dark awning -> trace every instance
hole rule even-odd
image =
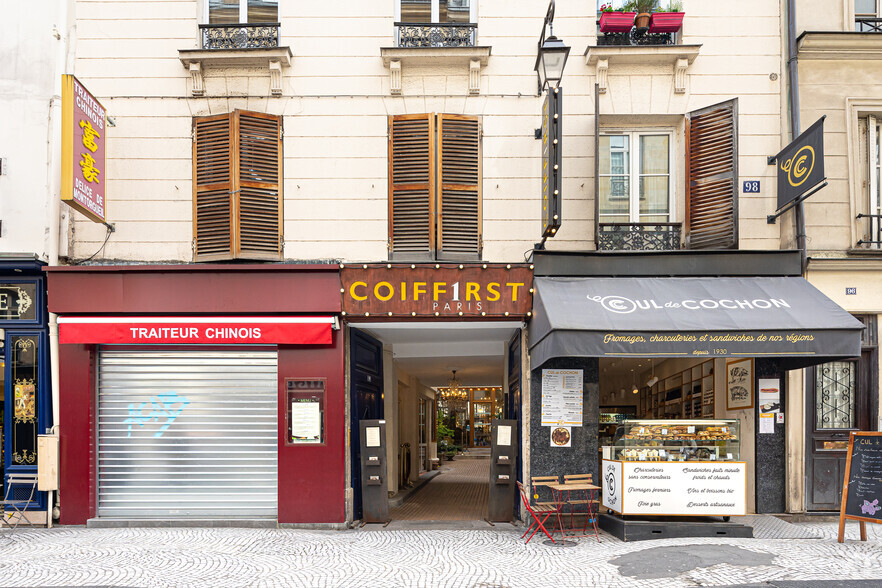
[[[538,277],[534,279],[534,310],[530,333],[531,365],[535,368],[554,357],[747,357],[804,358],[802,364],[820,363],[828,358],[860,356],[862,323],[800,277],[639,278],[572,278]]]

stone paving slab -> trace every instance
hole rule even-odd
[[[882,580],[882,530],[870,527],[870,542],[857,541],[858,525],[849,525],[846,544],[835,543],[836,524],[807,525],[823,539],[674,539],[625,544],[603,533],[600,541],[585,538],[572,548],[549,547],[535,540],[526,546],[520,538],[521,529],[457,530],[318,531],[312,530],[219,528],[138,528],[96,529],[88,528],[20,529],[12,536],[0,531],[0,586],[205,586],[410,587],[559,588],[581,586],[654,588],[659,587],[758,585],[774,586],[781,582],[812,581]],[[688,566],[658,566],[655,579],[625,575],[612,561],[624,556],[640,559],[663,548],[682,554],[704,553]],[[739,551],[751,552],[749,557],[737,557]],[[724,553],[715,557],[715,545]]]

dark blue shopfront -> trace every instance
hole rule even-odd
[[[6,476],[11,473],[37,473],[37,435],[45,433],[52,425],[51,395],[45,278],[41,268],[46,264],[33,258],[0,257],[0,356],[4,392],[0,408],[2,416],[2,444],[3,490],[6,495]],[[38,495],[38,509],[45,509],[46,494],[41,491]],[[18,498],[14,487],[11,498]]]

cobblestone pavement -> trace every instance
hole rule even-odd
[[[882,579],[882,528],[869,524],[869,542],[856,541],[858,524],[849,522],[847,543],[836,544],[836,523],[803,524],[821,538],[812,539],[676,539],[623,543],[604,533],[600,540],[582,539],[575,547],[553,547],[536,540],[525,546],[517,529],[488,526],[488,530],[376,530],[324,531],[226,528],[20,529],[12,536],[0,532],[0,586],[227,586],[482,587],[536,587],[617,586],[651,587],[767,585],[780,581]],[[623,576],[611,560],[630,554],[670,558],[671,547],[708,553],[713,545],[732,546],[720,552],[742,555],[690,559],[708,567],[670,566],[672,571],[655,578]],[[756,553],[756,557],[744,557],[744,550]]]

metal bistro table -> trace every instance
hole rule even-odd
[[[597,492],[601,487],[585,482],[561,483],[547,485],[553,493],[553,499],[557,507],[557,515],[558,526],[564,540],[575,538],[592,536],[588,529],[588,522],[593,525],[593,535],[599,541],[599,533],[597,523]],[[580,529],[573,527],[576,514],[585,516],[585,523],[579,534]],[[576,512],[575,505],[586,504],[585,512]],[[564,518],[567,513],[570,517],[570,527],[564,527]],[[568,507],[569,513],[564,512],[564,507]],[[573,498],[574,493],[577,498]]]

